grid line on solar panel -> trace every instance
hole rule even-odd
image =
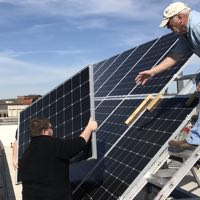
[[[111,114],[103,124],[103,125],[99,127],[99,129],[96,133],[97,137],[98,159],[101,159],[102,155],[103,156],[108,152],[110,147],[121,137],[124,132],[128,127],[124,123],[125,119],[129,116],[133,109],[137,107],[141,101],[141,99],[138,99],[133,102],[132,100],[126,100],[125,102],[121,102]],[[104,105],[100,110],[105,110],[108,114],[108,109],[106,109],[105,104],[101,104]],[[113,100],[107,100],[106,104],[109,106],[110,103],[111,105]],[[106,134],[111,132],[113,131],[112,137],[108,136],[108,134]],[[96,117],[98,120],[98,113],[100,112],[95,112],[96,113]],[[107,135],[107,138],[106,136],[105,140],[101,137],[104,136],[105,136]],[[108,130],[110,126],[111,130]],[[122,112],[123,114],[123,115],[121,114]],[[116,103],[117,105],[117,100]],[[113,108],[108,108],[111,109]],[[103,131],[101,130],[104,129]],[[106,126],[105,124],[106,122]],[[100,134],[100,138],[99,136]]]
[[[159,92],[164,86],[166,82],[170,80],[171,77],[165,77],[165,79],[161,79],[162,82],[156,82],[154,81],[154,85],[152,84],[152,80],[156,80],[154,77],[150,80],[151,84],[150,85],[147,81],[147,84],[141,86],[137,86],[134,80],[140,71],[143,71],[148,69],[157,64],[166,54],[173,46],[177,39],[177,36],[173,34],[169,34],[162,37],[154,43],[152,47],[148,51],[144,52],[144,48],[137,50],[143,55],[133,67],[123,76],[118,76],[123,78],[119,78],[119,81],[115,86],[109,93],[108,96],[113,96],[133,94],[140,94],[155,93],[155,90]],[[164,74],[171,73],[169,69],[166,73]],[[133,93],[130,92],[134,90],[138,92],[131,92]],[[121,74],[120,72],[116,72],[116,73]],[[172,71],[175,72],[175,70]],[[115,79],[114,76],[113,79]],[[156,86],[159,85],[159,87]]]
[[[104,95],[106,96],[110,94],[114,88],[118,86],[125,76],[130,73],[130,72],[139,61],[144,57],[146,53],[150,50],[157,40],[158,39],[156,39],[139,46],[129,57],[116,71],[112,75],[106,82],[96,95],[97,96],[103,96]],[[103,95],[101,93],[101,91],[107,91],[103,93]],[[133,78],[132,81],[133,83]]]
[[[98,70],[102,69],[101,68],[107,60],[108,59],[101,61],[96,64],[93,65],[94,71],[94,77],[95,75],[98,71]]]
[[[110,58],[102,65],[101,69],[97,70],[99,71],[94,75],[94,79],[96,83],[101,77],[102,76],[106,73],[106,71],[120,55],[120,54],[117,55]]]
[[[20,159],[22,155],[29,143],[29,135],[27,132],[27,125],[29,121],[35,117],[47,117],[53,125],[54,129],[54,136],[62,138],[72,138],[79,135],[85,127],[93,111],[91,109],[91,103],[90,101],[92,97],[91,89],[91,81],[90,72],[91,68],[87,67],[80,72],[75,75],[48,93],[29,107],[20,113],[19,133],[19,137],[18,154]]]
[[[115,71],[116,70],[123,64],[130,55],[133,51],[134,53],[135,48],[129,50],[124,52],[118,56],[116,60],[111,64],[112,65],[108,67],[106,71],[104,71],[103,76],[96,81],[95,79],[94,87],[95,93],[99,90],[106,81]]]
[[[129,186],[141,172],[161,148],[168,139],[175,131],[180,125],[187,116],[193,109],[193,107],[188,108],[185,104],[188,98],[174,98],[170,99],[166,99],[162,100],[160,104],[155,108],[153,112],[145,111],[136,122],[131,128],[127,130],[123,137],[118,142],[96,167],[88,177],[88,178],[93,177],[94,181],[96,181],[96,188],[91,191],[87,189],[87,185],[82,184],[81,188],[85,190],[86,196],[89,196],[92,200],[114,199],[118,199]],[[98,171],[103,169],[101,180],[97,179],[95,174],[99,174]],[[163,121],[168,121],[167,126]],[[85,180],[85,184],[87,184],[87,180]],[[164,129],[168,130],[163,132]],[[76,198],[76,193],[74,195]]]
[[[99,97],[103,96],[107,96],[119,83],[123,77],[127,75],[129,72],[134,66],[149,50],[154,44],[157,40],[158,39],[151,41],[144,44],[136,48],[136,50],[130,54],[130,55],[122,65],[118,68],[117,69],[102,86],[95,94],[95,96]]]
[[[105,120],[106,120],[109,115],[111,115],[116,108],[121,102],[121,100],[113,100],[111,101],[107,100],[103,100],[105,101],[101,101],[101,102],[95,110],[96,119],[98,123],[99,129],[101,125]]]
[[[136,107],[141,103],[141,99],[138,99],[134,101],[129,100],[123,101],[121,101],[118,105],[106,119],[101,125],[96,133],[96,138],[97,146],[102,147],[98,149],[98,154],[101,158],[112,146],[121,136],[128,127],[124,122]],[[95,111],[97,122],[100,117],[101,117],[103,112],[105,112],[107,117],[108,111],[107,113],[108,109],[106,106],[102,107],[100,105],[98,110]],[[105,103],[112,105],[113,104],[113,100],[109,100]]]

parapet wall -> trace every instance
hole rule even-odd
[[[4,146],[11,146],[11,143],[14,143],[15,139],[15,137],[17,126],[16,124],[7,124],[5,125],[0,125],[0,139]]]

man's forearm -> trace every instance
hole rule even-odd
[[[165,58],[160,64],[156,66],[151,69],[152,75],[154,75],[166,70],[171,68],[172,67],[180,60],[182,56],[181,55],[179,56],[170,56]]]
[[[91,135],[92,131],[90,127],[86,127],[84,131],[81,133],[80,137],[83,137],[86,142],[87,143]]]

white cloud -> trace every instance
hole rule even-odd
[[[31,92],[32,90],[36,91],[37,89],[41,91],[40,87],[42,88],[43,94],[47,92],[51,89],[57,85],[61,83],[70,77],[76,72],[80,70],[81,69],[74,66],[57,66],[59,65],[54,66],[36,65],[9,57],[1,55],[0,56],[0,74],[4,74],[1,76],[0,83],[0,90],[5,92],[2,93],[4,96],[6,92],[5,89],[10,91],[9,92],[9,93],[16,96],[17,95],[22,94],[22,91],[27,91]],[[0,98],[2,98],[1,95]],[[15,93],[17,92],[18,94]]]
[[[9,59],[23,56],[28,55],[35,55],[37,54],[41,56],[41,55],[45,54],[49,54],[49,57],[52,53],[54,55],[56,54],[61,56],[70,55],[78,55],[76,56],[83,54],[84,54],[88,51],[87,50],[83,50],[79,49],[67,48],[69,49],[61,50],[45,50],[41,51],[43,50],[27,51],[19,51],[9,50],[5,50],[0,52],[0,58],[7,59],[5,58]],[[15,61],[16,63],[16,60]]]
[[[142,18],[148,16],[151,12],[151,16],[157,15],[155,11],[159,8],[159,4],[155,3],[154,10],[148,9],[149,5],[143,0],[142,1],[128,0],[118,1],[120,0],[103,0],[99,1],[93,0],[85,0],[87,1],[79,0],[41,0],[0,0],[0,2],[10,3],[10,4],[27,9],[31,13],[43,12],[45,16],[47,14],[57,16],[70,16],[74,18],[86,16],[91,15],[105,15],[109,16],[128,17],[138,17]],[[145,11],[145,15],[141,14]],[[26,10],[23,11],[26,13]]]

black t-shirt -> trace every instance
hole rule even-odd
[[[54,138],[50,136],[39,136],[32,138],[29,146],[23,155],[21,161],[19,165],[19,169],[22,176],[22,180],[23,190],[22,192],[23,196],[23,200],[68,200],[72,199],[71,190],[69,180],[69,159],[83,149],[85,145],[85,141],[82,137],[78,137],[72,140],[63,140],[58,138]]]

